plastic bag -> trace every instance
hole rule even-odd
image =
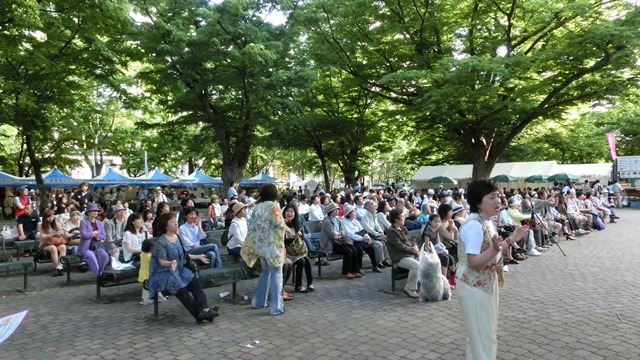
[[[426,251],[423,244],[419,256],[418,279],[420,284],[419,295],[419,302],[431,301],[450,300],[451,294],[448,280],[442,275],[441,265],[440,260],[433,246],[431,246],[431,251]]]
[[[132,268],[136,268],[133,265],[124,263],[121,263],[119,260],[112,256],[111,259],[111,266],[113,269],[114,270],[123,270]]]
[[[8,240],[12,239],[12,236],[10,227],[7,225],[6,225],[3,227],[2,234],[3,239]]]

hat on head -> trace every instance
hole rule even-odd
[[[211,200],[215,200],[219,198],[218,197],[216,194],[212,194],[210,197]]]
[[[449,194],[445,193],[447,192],[441,191],[440,193],[439,191],[438,198],[444,198],[449,196]]]
[[[241,202],[237,202],[233,205],[232,210],[233,214],[236,215],[244,208],[247,206],[247,205]]]
[[[458,205],[454,205],[453,209],[452,210],[452,214],[454,215],[464,210],[464,208],[463,207]]]
[[[256,201],[256,199],[252,197],[248,197],[247,201],[247,205],[249,206],[253,205]]]
[[[120,204],[117,204],[112,207],[113,212],[121,211],[122,210],[126,210],[124,206]]]
[[[336,203],[332,202],[330,202],[325,208],[325,214],[328,214],[333,211],[339,209],[339,207]]]
[[[433,207],[437,207],[437,204],[435,200],[432,199],[427,202],[428,206]]]
[[[508,202],[509,206],[517,206],[521,205],[521,201],[516,197],[515,196],[510,198],[509,198]]]
[[[81,215],[81,212],[76,210],[75,210],[71,212],[70,215],[71,216],[77,215]]]
[[[434,195],[435,193],[436,192],[432,189],[428,189],[427,191],[427,195]]]
[[[25,189],[29,189],[30,188],[26,185],[20,187],[20,191],[21,191]]]
[[[158,186],[158,187],[155,188],[156,191],[161,190],[162,190],[162,188]]]
[[[85,210],[85,214],[86,213],[93,211],[100,212],[100,207],[95,203],[89,203],[86,208]]]
[[[352,205],[345,204],[343,211],[344,211],[344,217],[346,217],[352,212],[356,210],[355,206],[350,206]]]

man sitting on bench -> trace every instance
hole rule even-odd
[[[33,204],[27,204],[24,208],[24,214],[20,215],[17,220],[17,224],[18,230],[19,235],[17,241],[25,240],[37,240],[38,236],[38,226],[40,222],[40,217],[34,212],[34,208]]]

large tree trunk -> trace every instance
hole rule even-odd
[[[345,186],[347,188],[353,188],[356,183],[358,176],[358,170],[357,163],[359,156],[359,148],[355,148],[351,147],[347,153],[342,156],[338,162],[340,168],[343,173]]]
[[[331,178],[330,180],[327,162],[327,157],[325,153],[322,141],[319,138],[312,143],[312,147],[321,164],[321,168],[323,175],[325,186],[325,191],[328,192],[332,189]]]
[[[42,175],[41,167],[41,163],[37,157],[32,143],[32,136],[29,132],[25,136],[25,141],[26,149],[34,174],[38,187],[40,191],[39,198],[39,205],[38,209],[40,214],[47,208],[48,204],[48,197],[44,182]]]
[[[482,179],[488,179],[494,167],[502,153],[495,148],[492,149],[491,142],[477,141],[477,138],[475,142],[466,143],[473,164],[472,177],[473,180]]]

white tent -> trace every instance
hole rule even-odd
[[[523,179],[529,176],[538,174],[548,176],[563,172],[578,176],[583,180],[592,180],[599,179],[604,182],[609,179],[611,175],[611,163],[585,164],[571,164],[563,165],[559,164],[555,161],[539,161],[535,162],[521,162],[499,163],[494,166],[490,176],[495,176],[505,174],[521,179],[516,186],[524,186]],[[431,186],[427,181],[432,178],[438,176],[446,176],[462,182],[472,178],[472,165],[467,164],[465,165],[435,166],[421,166],[412,179],[411,187],[415,189],[426,188]],[[464,184],[459,184],[459,186],[464,186]]]
[[[302,188],[304,189],[305,186],[313,192],[318,184],[318,182],[314,180],[310,179],[306,179],[308,180],[303,180],[296,183],[294,189],[295,190],[296,190],[301,187]]]
[[[580,181],[588,180],[592,181],[598,179],[605,183],[610,179],[612,172],[612,163],[598,163],[596,164],[570,164],[558,165],[557,170],[558,168],[557,174],[562,172],[578,176],[580,177]]]

